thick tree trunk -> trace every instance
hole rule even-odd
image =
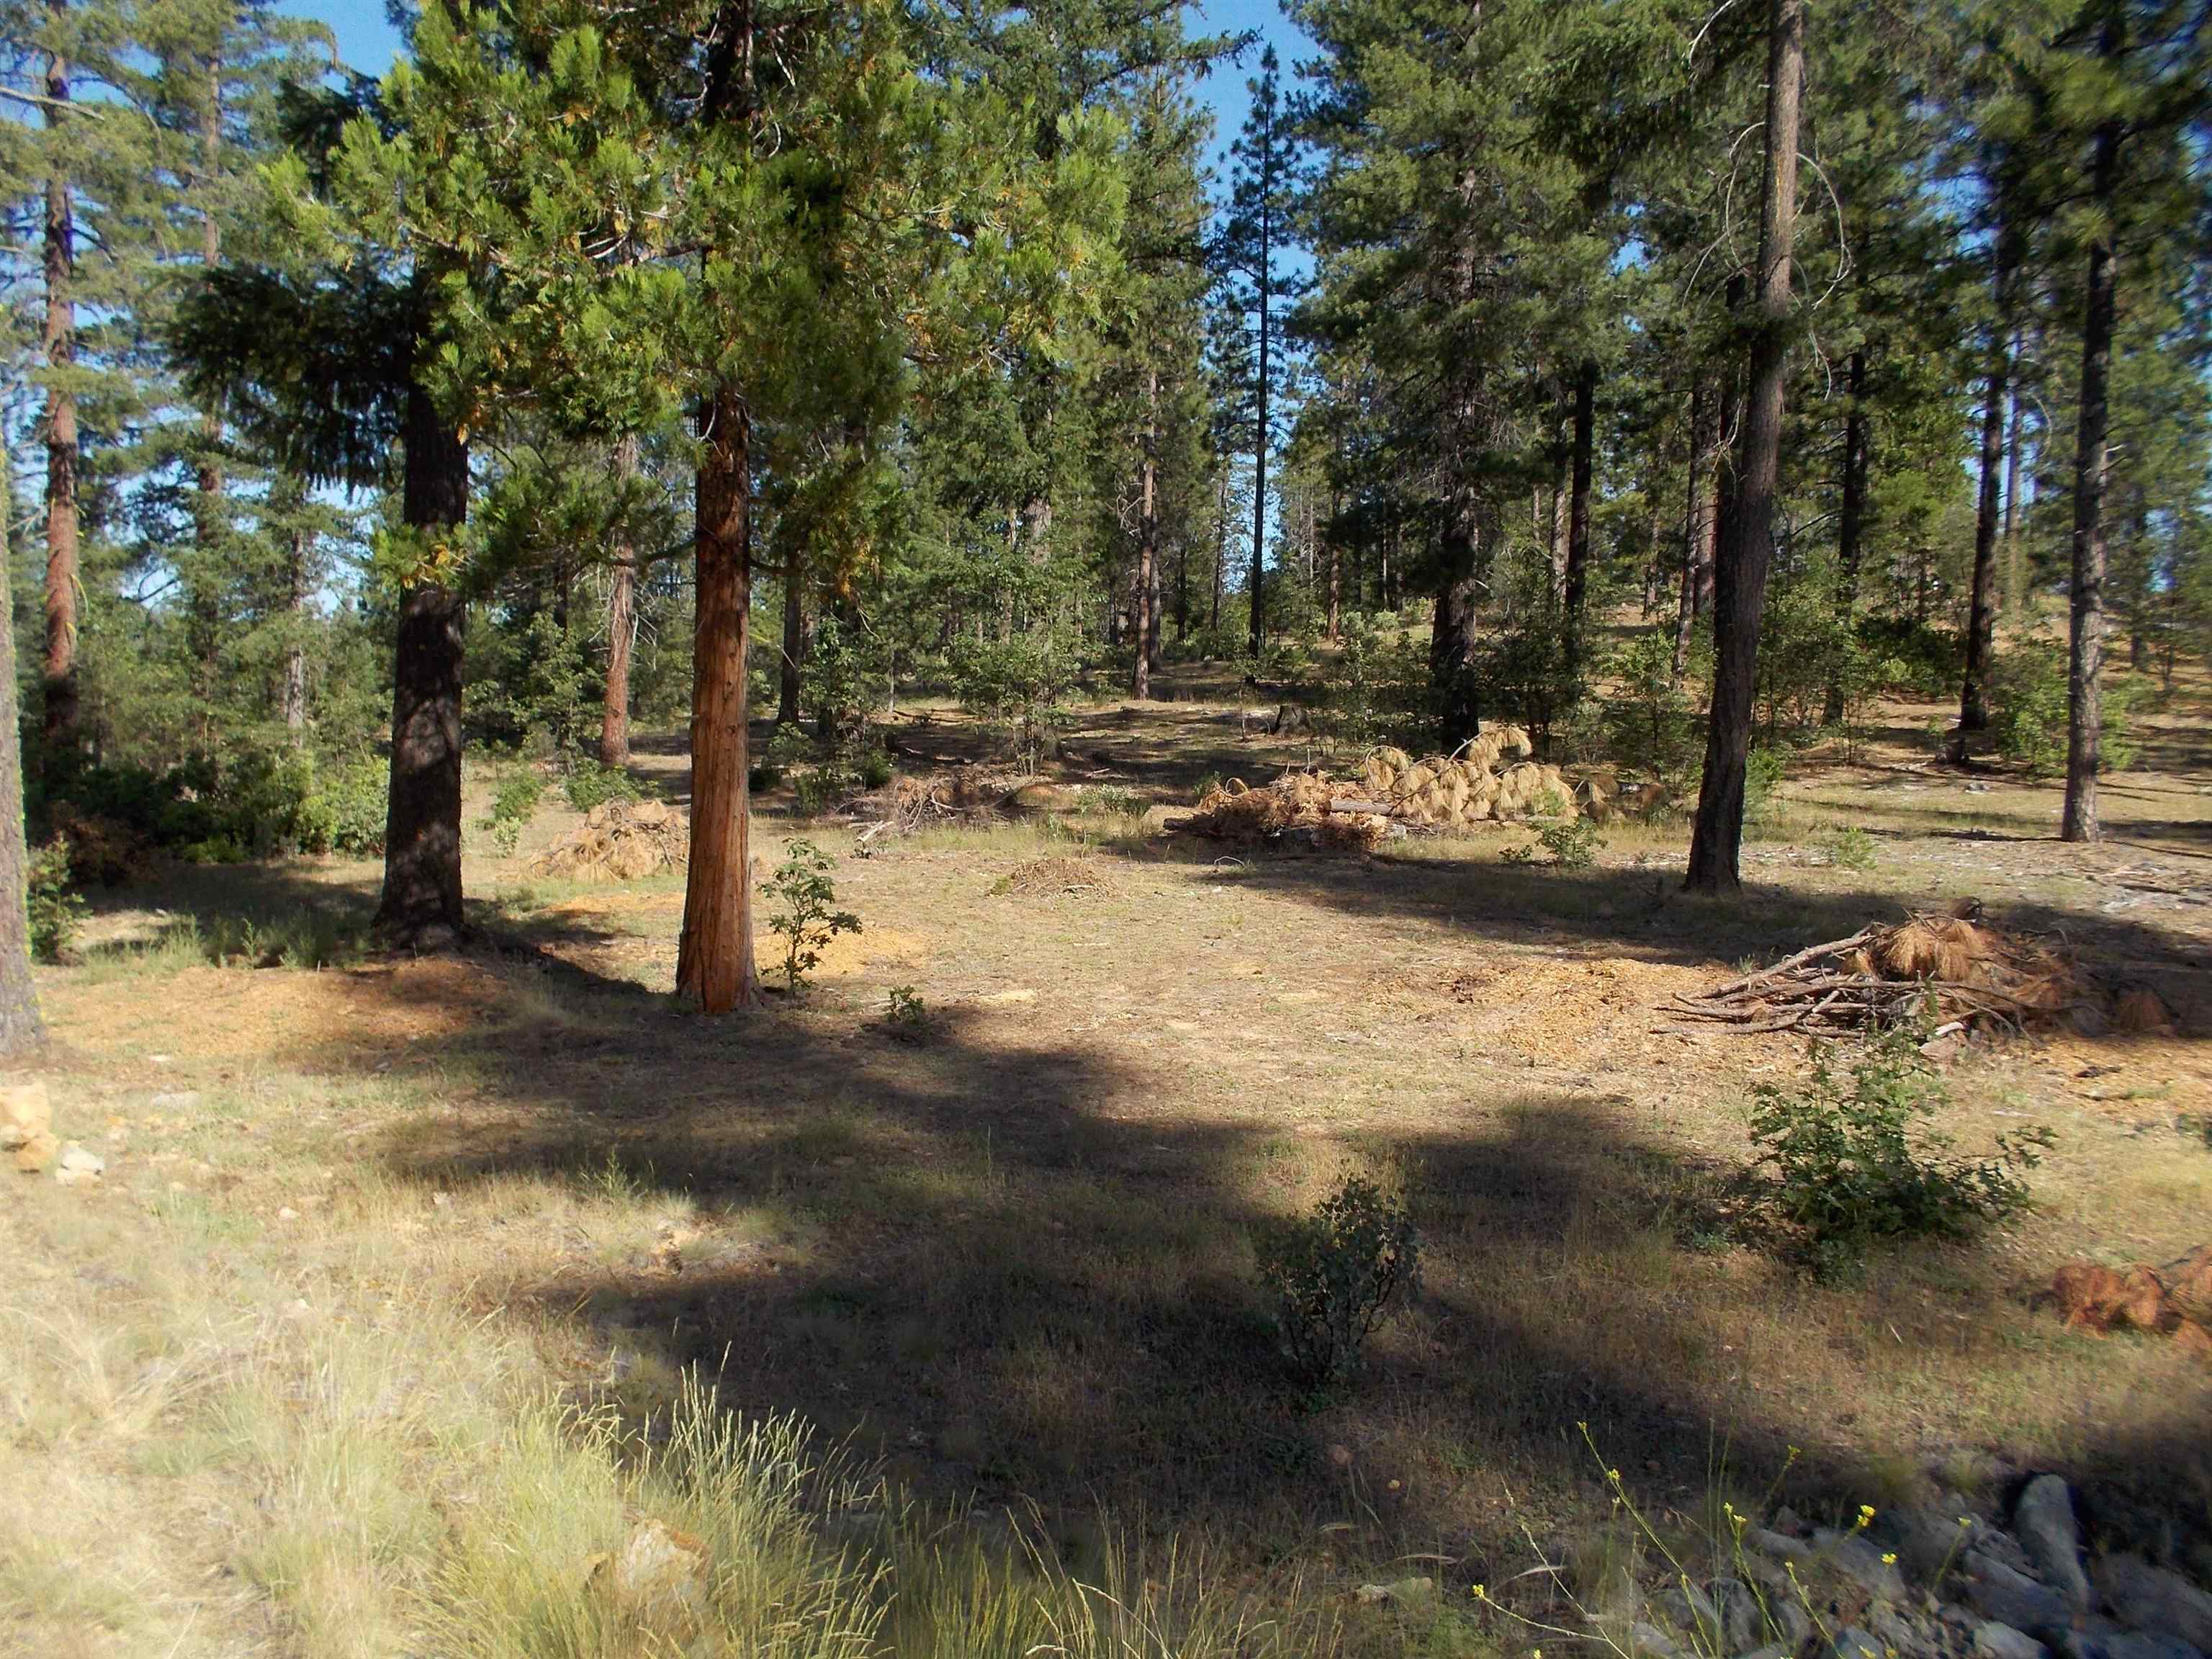
[[[1591,539],[1591,500],[1594,464],[1594,403],[1598,367],[1593,362],[1585,362],[1577,376],[1574,396],[1571,495],[1563,592],[1567,669],[1571,680],[1579,675],[1582,665],[1584,606]]]
[[[0,1057],[16,1057],[42,1047],[46,1037],[30,969],[26,896],[28,873],[12,604],[12,454],[0,429]]]
[[[58,173],[46,182],[42,257],[44,304],[41,343],[44,361],[53,377],[46,389],[41,429],[46,453],[46,562],[44,592],[43,730],[46,756],[51,763],[70,751],[75,745],[79,700],[77,678],[79,520],[77,496],[79,443],[76,398],[67,380],[76,362],[72,185]],[[46,124],[58,128],[70,93],[66,63],[57,55],[49,58],[46,77]],[[53,0],[52,10],[64,10],[64,0]]]
[[[693,773],[691,848],[678,968],[678,991],[712,1015],[758,1001],[749,852],[747,647],[750,593],[750,536],[749,410],[736,386],[720,386],[702,413],[702,447],[696,480],[696,594],[691,746]]]
[[[1478,642],[1482,556],[1481,526],[1474,518],[1469,503],[1462,501],[1450,509],[1452,517],[1441,541],[1442,568],[1434,602],[1429,669],[1442,751],[1449,754],[1480,733],[1480,691],[1471,666]]]
[[[1701,380],[1692,388],[1690,451],[1683,561],[1673,665],[1673,678],[1678,684],[1686,673],[1696,620],[1710,605],[1717,531],[1715,477],[1721,440],[1720,398],[1711,386]]]
[[[1140,498],[1134,592],[1136,636],[1131,696],[1139,702],[1149,699],[1158,646],[1157,594],[1158,580],[1158,518],[1156,502],[1158,428],[1158,373],[1155,368],[1147,368],[1147,422],[1144,434],[1140,465]]]
[[[2088,253],[2074,485],[2069,641],[2068,763],[2061,835],[2065,842],[2094,842],[2100,838],[2098,808],[2106,546],[2102,508],[2107,478],[2108,389],[2116,309],[2113,229],[2121,129],[2118,121],[2107,121],[2096,131],[2091,185],[2098,224]],[[2100,41],[2100,54],[2109,59],[2118,52],[2117,25],[2108,20]]]
[[[462,936],[461,803],[463,639],[465,605],[459,595],[438,580],[419,579],[403,586],[394,659],[394,693],[383,887],[374,924],[377,933],[392,946],[424,951],[448,948]],[[470,464],[465,443],[438,412],[428,392],[415,385],[406,395],[403,522],[430,544],[466,518]]]
[[[1864,407],[1864,354],[1855,350],[1848,362],[1846,382],[1848,405],[1845,425],[1838,537],[1838,606],[1847,642],[1855,623],[1863,553],[1864,509],[1869,460],[1869,427]],[[1846,712],[1845,691],[1838,664],[1826,690],[1823,723],[1832,726],[1842,721]]]
[[[1778,494],[1787,356],[1800,105],[1804,52],[1804,0],[1771,0],[1757,323],[1750,350],[1748,384],[1737,478],[1717,562],[1715,607],[1716,676],[1708,726],[1708,742],[1686,884],[1691,891],[1735,892],[1741,888],[1738,866],[1764,594],[1773,550],[1773,514]]]
[[[1970,757],[1970,735],[1986,731],[1989,725],[1988,684],[1994,646],[1996,573],[2002,508],[2001,487],[2009,359],[2005,318],[2009,307],[2009,256],[2004,232],[2001,227],[1993,279],[1996,317],[1993,323],[1981,434],[1978,507],[1960,712],[1952,758],[1963,765]]]

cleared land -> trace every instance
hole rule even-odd
[[[343,944],[373,895],[374,868],[344,862],[191,872],[114,896],[76,966],[42,971],[60,1127],[108,1158],[99,1185],[19,1184],[0,1218],[9,1279],[0,1349],[0,1594],[23,1610],[0,1639],[32,1652],[405,1652],[422,1607],[452,1593],[451,1541],[523,1477],[489,1451],[547,1399],[665,1415],[690,1366],[744,1414],[795,1411],[923,1499],[1021,1508],[1079,1565],[1100,1550],[1102,1510],[1147,1534],[1187,1528],[1234,1583],[1297,1566],[1310,1595],[1416,1570],[1446,1589],[1432,1643],[1489,1643],[1462,1593],[1603,1517],[1607,1487],[1578,1425],[1654,1510],[1691,1516],[1775,1480],[1808,1512],[1899,1502],[1936,1482],[1992,1493],[2016,1470],[2059,1467],[2085,1483],[2112,1539],[2212,1534],[2212,1365],[2158,1340],[2079,1334],[2030,1302],[2061,1260],[2165,1261],[2206,1241],[2212,1194],[2212,753],[2187,710],[2153,721],[2142,766],[2106,786],[2107,845],[2059,845],[2054,787],[1929,769],[1911,747],[1929,711],[1905,708],[1853,765],[1807,763],[1746,853],[1753,893],[1724,905],[1680,896],[1681,828],[1613,826],[1596,868],[1571,873],[1504,862],[1524,832],[1396,842],[1377,858],[1271,858],[1146,834],[1139,813],[1213,775],[1259,778],[1308,754],[1212,702],[1091,709],[1064,744],[1083,811],[896,839],[836,872],[866,930],[835,943],[811,990],[752,1018],[702,1023],[670,1003],[681,882],[584,886],[532,878],[527,860],[574,819],[548,806],[509,860],[471,856],[483,939],[459,961],[353,961]],[[1974,1052],[1953,1070],[1951,1133],[1971,1152],[2028,1123],[2057,1132],[2027,1221],[1981,1245],[1884,1255],[1862,1285],[1827,1289],[1698,1226],[1716,1183],[1745,1163],[1747,1091],[1802,1070],[1800,1045],[1667,1022],[1666,999],[1864,923],[1972,895],[2003,923],[2060,935],[2101,972],[2155,988],[2180,1018],[2176,1038],[2067,1037]],[[1378,1172],[1411,1194],[1429,1263],[1419,1304],[1381,1333],[1366,1378],[1317,1410],[1283,1378],[1254,1267],[1255,1228],[1303,1208],[1347,1170]],[[978,734],[942,710],[900,733],[920,755],[973,753]],[[1039,857],[1091,860],[1097,882],[1006,883]],[[928,1013],[921,1039],[885,1018],[890,988],[913,987]],[[680,800],[684,757],[665,744],[638,769]],[[1833,861],[1844,827],[1873,837],[1871,868]],[[539,1539],[583,1568],[590,1528]],[[769,817],[756,838],[770,858],[798,825]]]

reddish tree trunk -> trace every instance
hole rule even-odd
[[[1738,862],[1756,681],[1757,650],[1765,586],[1773,552],[1773,512],[1778,492],[1786,370],[1800,106],[1804,50],[1804,0],[1771,0],[1757,325],[1753,337],[1739,467],[1716,568],[1715,612],[1716,676],[1708,725],[1708,740],[1686,885],[1692,891],[1718,893],[1741,890]]]
[[[1993,323],[1981,438],[1978,508],[1960,720],[1953,757],[1962,764],[1969,757],[1969,736],[1989,727],[1987,690],[1994,643],[1996,566],[2001,526],[2001,491],[2007,392],[2009,365],[2005,318],[2009,301],[2008,253],[2001,228],[1993,281],[1996,314]]]
[[[1717,524],[1715,476],[1721,437],[1720,401],[1711,387],[1701,381],[1692,387],[1688,485],[1683,561],[1673,665],[1673,677],[1678,684],[1686,673],[1696,619],[1710,605]]]
[[[749,410],[736,387],[725,383],[702,411],[702,447],[696,479],[696,578],[695,673],[691,733],[693,777],[690,856],[677,976],[678,994],[696,1000],[703,1012],[716,1015],[759,1000],[754,949],[749,844],[747,650],[750,596]]]
[[[1569,523],[1563,585],[1567,669],[1571,678],[1579,672],[1582,655],[1584,606],[1591,537],[1591,501],[1594,462],[1594,404],[1597,370],[1594,362],[1583,365],[1575,386]]]
[[[1158,370],[1147,369],[1148,416],[1142,446],[1140,499],[1134,603],[1137,638],[1132,682],[1132,696],[1139,701],[1149,699],[1158,641],[1156,595],[1158,581],[1158,520],[1156,503],[1158,421],[1157,415]]]
[[[4,430],[0,430],[0,889],[12,902],[0,903],[0,1056],[17,1056],[42,1046],[46,1034],[30,969],[27,917],[20,896],[27,890],[28,854],[26,840],[11,592],[12,462]]]
[[[635,634],[635,592],[638,575],[635,545],[625,520],[612,550],[608,623],[608,654],[599,757],[604,766],[626,766],[629,757],[629,713],[631,668]],[[637,476],[640,445],[635,434],[623,435],[615,449],[617,478],[626,486]]]

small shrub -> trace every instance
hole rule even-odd
[[[388,763],[380,757],[366,757],[319,775],[317,786],[318,815],[327,826],[327,850],[353,856],[373,856],[383,851],[387,815]]]
[[[574,761],[565,781],[564,790],[573,808],[584,812],[612,799],[635,801],[643,794],[636,781],[623,768],[606,766],[593,758],[580,757]]]
[[[1123,785],[1088,785],[1079,790],[1079,800],[1082,811],[1102,815],[1132,815],[1142,811],[1142,804],[1135,790]]]
[[[2033,1169],[2052,1138],[2045,1128],[1999,1137],[1997,1157],[1978,1160],[1951,1156],[1948,1139],[1925,1126],[1948,1103],[1948,1091],[1917,1047],[1925,1033],[1907,1026],[1887,1032],[1867,1043],[1846,1077],[1839,1075],[1827,1053],[1817,1052],[1809,1083],[1796,1091],[1763,1085],[1755,1089],[1750,1133],[1761,1153],[1747,1189],[1751,1213],[1778,1224],[1815,1277],[1837,1279],[1857,1272],[1875,1243],[1891,1239],[1971,1237],[1989,1225],[2006,1221],[2027,1207],[2031,1194],[2017,1172]]]
[[[2066,766],[2069,713],[2068,664],[2065,651],[2054,645],[2028,641],[2013,645],[2000,654],[1992,672],[1993,716],[1990,728],[1998,752],[2035,777],[2055,775]],[[2133,736],[2134,719],[2145,683],[2124,675],[2106,673],[2100,689],[2100,762],[2103,771],[2126,770],[2138,757],[2140,745]]]
[[[813,817],[826,811],[849,794],[853,781],[852,775],[840,768],[824,764],[798,774],[793,780],[794,808],[801,817]]]
[[[857,765],[858,775],[865,788],[878,789],[889,785],[895,775],[895,769],[890,757],[879,750],[871,750],[862,755]]]
[[[1745,785],[1744,821],[1747,825],[1770,823],[1776,813],[1779,787],[1786,773],[1784,757],[1778,749],[1758,744],[1751,749],[1747,757]]]
[[[1560,869],[1580,870],[1592,867],[1604,843],[1595,825],[1586,818],[1564,819],[1537,830],[1538,842],[1551,855],[1553,864]]]
[[[1314,1212],[1263,1243],[1259,1259],[1261,1277],[1277,1299],[1279,1339],[1285,1356],[1301,1379],[1321,1388],[1344,1381],[1357,1371],[1367,1338],[1400,1297],[1413,1294],[1419,1285],[1419,1240],[1405,1206],[1368,1181],[1351,1176]]]
[[[1221,787],[1223,780],[1219,773],[1209,771],[1200,776],[1191,793],[1191,800],[1194,805],[1202,803],[1207,794]]]
[[[785,777],[785,768],[779,760],[766,758],[756,763],[749,771],[748,787],[754,793],[767,793],[781,786]]]
[[[887,995],[886,1025],[893,1036],[903,1041],[918,1042],[929,1034],[932,1022],[921,996],[913,986],[897,986],[888,988]]]
[[[1862,872],[1872,870],[1877,862],[1877,844],[1874,837],[1863,828],[1852,824],[1836,830],[1830,837],[1827,848],[1832,862],[1838,868]]]
[[[87,907],[72,884],[72,848],[67,836],[58,834],[33,854],[29,865],[27,898],[29,940],[35,959],[50,963],[65,961],[71,956]]]
[[[479,823],[490,833],[501,856],[512,857],[516,850],[520,834],[536,811],[544,793],[545,782],[535,767],[525,764],[508,773],[499,783],[489,812]]]
[[[788,988],[796,993],[808,972],[819,963],[821,950],[838,933],[860,932],[861,922],[853,913],[836,910],[834,883],[830,874],[835,862],[812,842],[803,839],[790,842],[786,857],[761,890],[773,902],[770,921],[772,930],[786,942],[785,969]]]

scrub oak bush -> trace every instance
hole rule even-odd
[[[1342,1382],[1358,1371],[1364,1343],[1395,1304],[1419,1289],[1419,1237],[1404,1204],[1367,1180],[1350,1176],[1312,1212],[1259,1243],[1260,1273],[1277,1301],[1278,1335],[1284,1355],[1302,1381],[1320,1388]]]

